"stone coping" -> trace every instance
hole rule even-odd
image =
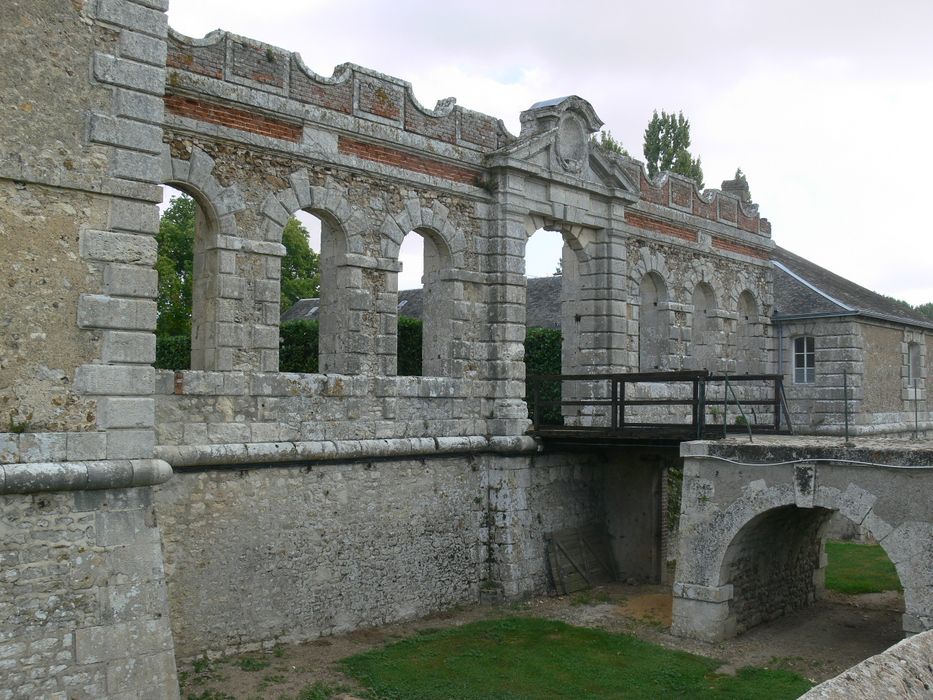
[[[737,437],[716,441],[697,441],[681,444],[680,455],[686,458],[722,458],[751,463],[773,464],[785,461],[815,461],[828,460],[841,463],[882,465],[933,469],[933,439],[928,437],[912,440],[904,436],[880,436],[853,438],[847,446],[843,438],[824,436],[756,436],[753,442]]]
[[[189,467],[193,468],[317,461],[334,461],[373,458],[385,458],[477,453],[523,454],[540,451],[540,445],[530,436],[465,436],[459,437],[368,439],[360,440],[246,443],[163,446],[156,446],[156,455],[177,469]]]
[[[878,698],[930,698],[933,694],[933,630],[909,637],[877,655],[869,658],[835,677],[815,687],[802,696],[800,700],[874,700]]]
[[[173,473],[171,466],[161,459],[125,459],[113,460],[62,462],[44,462],[0,464],[0,494],[30,493],[35,492],[113,489],[156,485],[169,480]]]

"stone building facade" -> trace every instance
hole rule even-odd
[[[3,25],[0,153],[0,413],[8,428],[0,434],[0,608],[0,697],[178,697],[174,655],[252,648],[411,617],[483,596],[517,597],[545,588],[544,533],[600,520],[622,533],[629,511],[643,537],[660,539],[657,464],[625,465],[644,470],[644,499],[616,477],[617,456],[543,453],[529,436],[524,391],[524,247],[537,228],[559,230],[567,244],[563,304],[566,370],[578,372],[624,371],[647,365],[669,369],[706,363],[738,371],[748,349],[764,343],[771,300],[770,225],[735,195],[697,189],[676,175],[651,182],[636,163],[613,159],[588,144],[601,123],[587,102],[575,96],[536,104],[522,114],[521,134],[510,135],[498,120],[442,100],[433,110],[420,106],[406,82],[353,65],[339,66],[330,78],[313,74],[294,53],[222,32],[191,40],[166,27],[167,0],[39,0],[0,6]],[[158,209],[163,183],[189,192],[200,206],[195,246],[192,370],[177,373],[153,370]],[[299,375],[277,371],[282,226],[299,209],[323,220],[320,375]],[[426,377],[396,377],[398,245],[410,230],[426,237]],[[616,554],[633,575],[651,577],[617,538]]]

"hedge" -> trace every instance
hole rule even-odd
[[[283,372],[314,373],[318,372],[318,352],[319,320],[293,320],[284,322],[280,325],[279,356],[279,369]]]
[[[179,335],[175,336],[156,336],[156,359],[154,365],[157,369],[190,370],[191,340],[190,335]]]
[[[559,329],[531,328],[526,330],[525,355],[526,375],[559,375],[561,371],[561,351],[562,337]],[[540,416],[535,415],[534,394],[536,388],[539,401],[559,401],[561,397],[561,388],[559,380],[526,385],[526,401],[528,405],[530,417],[538,424],[559,425],[563,423],[560,406],[540,406]]]

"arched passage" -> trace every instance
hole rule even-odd
[[[399,322],[398,374],[403,375],[419,374],[423,376],[458,376],[460,372],[452,352],[452,344],[463,339],[463,329],[456,328],[457,321],[451,307],[463,295],[456,287],[456,280],[451,276],[452,256],[448,244],[438,232],[426,227],[418,227],[404,236],[399,251],[399,261],[402,267],[398,285],[400,293],[416,287],[422,287],[420,316],[421,320],[421,371],[416,371],[416,362],[406,356],[415,334],[406,335],[405,323]],[[399,298],[398,317],[405,317],[407,300]]]
[[[823,508],[802,509],[792,504],[766,511],[752,518],[734,537],[726,550],[720,572],[720,585],[732,586],[731,622],[737,635],[756,625],[814,603],[822,589],[823,564],[821,532],[834,511]]]
[[[713,641],[728,638],[756,624],[809,604],[822,590],[825,561],[821,548],[829,518],[835,513],[857,524],[881,546],[895,569],[904,593],[903,629],[908,633],[933,628],[933,528],[927,501],[914,495],[922,493],[930,476],[928,469],[869,463],[868,456],[878,460],[879,453],[854,455],[852,465],[834,458],[815,463],[793,460],[768,464],[755,464],[765,455],[750,447],[738,461],[685,457],[679,552],[674,589],[674,634]]]

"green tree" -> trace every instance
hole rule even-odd
[[[319,297],[320,286],[319,263],[319,256],[310,248],[307,229],[294,216],[287,223],[283,231],[282,242],[286,249],[286,253],[282,261],[281,270],[281,310],[285,311],[300,299]]]
[[[700,158],[693,158],[689,151],[691,143],[690,136],[690,124],[681,111],[676,115],[666,113],[663,109],[660,114],[655,110],[644,135],[644,146],[643,150],[649,175],[654,178],[660,172],[668,171],[680,174],[693,179],[701,189],[704,185]]]
[[[594,135],[590,135],[590,143],[609,153],[618,155],[629,156],[629,154],[619,141],[614,138],[609,130],[599,132],[598,138]]]
[[[193,199],[184,194],[172,198],[161,218],[157,237],[158,253],[156,267],[158,274],[158,295],[157,299],[158,317],[156,332],[161,336],[173,336],[190,334],[191,321],[193,267],[193,253],[196,213],[196,205]]]
[[[915,307],[917,311],[924,315],[933,320],[933,302],[927,302],[929,303],[922,304]]]
[[[742,183],[745,187],[745,192],[742,196],[743,201],[750,202],[751,198],[750,189],[749,190],[747,179],[740,166],[736,171],[733,179],[738,182]]]

